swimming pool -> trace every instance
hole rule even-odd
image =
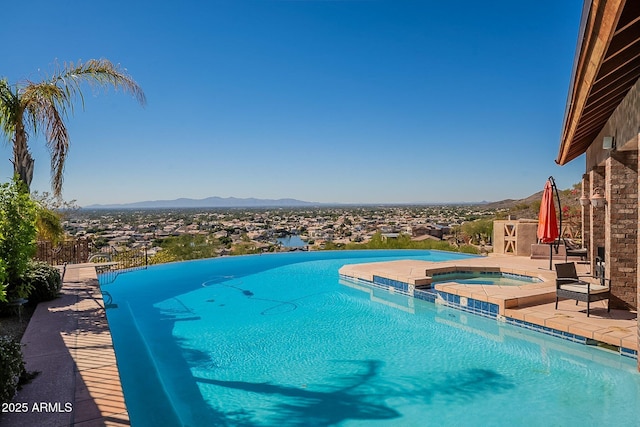
[[[528,284],[542,282],[537,278],[529,276],[489,271],[457,271],[448,273],[434,274],[432,277],[433,283],[453,282],[456,283],[474,285],[490,285],[513,286],[520,286]]]
[[[635,425],[639,411],[640,377],[635,371],[635,361],[602,350],[568,342],[373,287],[339,282],[338,268],[345,264],[397,259],[446,260],[451,255],[434,251],[362,251],[296,253],[224,258],[154,266],[145,271],[126,273],[101,288],[113,299],[107,311],[132,426],[251,426],[294,425],[388,426],[459,425],[608,425]]]

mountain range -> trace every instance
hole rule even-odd
[[[185,208],[250,208],[273,207],[317,207],[340,206],[349,206],[353,204],[337,203],[325,203],[304,201],[290,198],[275,199],[242,198],[228,197],[224,198],[220,197],[210,197],[202,199],[181,198],[170,200],[163,200],[147,201],[119,204],[95,204],[82,207],[88,209],[155,209],[168,208],[172,209]],[[489,202],[484,201],[480,202],[438,203],[407,203],[407,205],[484,205]],[[380,203],[370,205],[381,205]],[[368,205],[366,204],[356,204],[359,205]]]
[[[328,204],[303,201],[289,198],[281,199],[238,198],[232,197],[222,198],[220,197],[210,197],[202,199],[181,198],[172,200],[165,200],[147,201],[119,204],[96,204],[83,207],[87,209],[105,209],[154,208],[222,208],[245,207],[302,207],[325,206]]]

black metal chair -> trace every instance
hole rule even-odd
[[[582,262],[586,262],[588,256],[588,252],[587,248],[580,247],[576,243],[569,239],[564,239],[565,251],[565,261],[566,263],[569,256],[580,257]]]
[[[597,254],[595,260],[594,276],[597,278],[601,278],[604,279],[605,275],[605,251],[604,247],[597,247]]]
[[[610,280],[607,286],[607,280],[603,275],[599,277],[589,276],[578,276],[574,262],[566,263],[556,264],[557,279],[556,280],[556,299],[555,308],[557,311],[559,298],[563,298],[576,300],[576,306],[580,300],[587,303],[587,318],[590,314],[590,303],[607,299],[607,311],[610,312]],[[580,280],[581,277],[587,278],[592,280]]]

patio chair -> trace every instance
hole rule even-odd
[[[565,262],[567,262],[567,258],[570,256],[580,257],[581,262],[585,262],[587,260],[588,252],[587,248],[583,248],[576,244],[573,240],[569,239],[564,239],[565,249]]]
[[[595,260],[595,265],[594,274],[596,278],[605,278],[605,251],[604,247],[597,247],[597,254]]]
[[[610,312],[610,280],[608,285],[606,284],[607,280],[603,276],[599,277],[585,276],[578,276],[574,262],[566,263],[556,264],[557,279],[556,280],[556,299],[555,308],[557,311],[559,298],[576,299],[576,306],[580,300],[587,303],[587,318],[590,314],[590,303],[606,299],[607,301],[607,311]],[[580,277],[588,278],[592,280],[581,280]]]

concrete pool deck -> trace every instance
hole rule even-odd
[[[344,266],[339,270],[342,276],[373,282],[375,276],[410,284],[418,288],[427,284],[431,273],[443,273],[464,270],[476,269],[536,277],[542,281],[538,283],[526,283],[521,286],[475,285],[448,283],[435,283],[433,288],[444,293],[497,305],[497,315],[500,317],[552,329],[561,333],[571,334],[637,352],[638,348],[638,339],[637,312],[612,309],[607,313],[605,301],[599,301],[591,304],[591,317],[586,317],[586,305],[582,303],[576,305],[574,300],[561,300],[556,311],[555,306],[555,284],[556,272],[549,270],[549,260],[541,260],[509,255],[491,255],[486,257],[470,258],[441,262],[407,260],[357,264]],[[589,264],[577,264],[579,275],[588,274]],[[565,262],[563,257],[556,262]]]
[[[95,269],[93,265],[69,265],[66,270],[61,298],[38,305],[22,338],[23,352],[27,371],[40,371],[39,375],[19,391],[13,402],[26,405],[26,412],[13,412],[0,414],[0,426],[83,426],[130,426],[129,418],[122,389],[110,332]]]
[[[30,321],[22,340],[27,370],[41,372],[32,382],[24,386],[14,399],[13,403],[28,403],[27,413],[0,413],[0,426],[126,426],[130,425],[109,329],[95,269],[92,265],[77,265],[67,269],[61,298],[39,304]],[[591,317],[586,317],[584,303],[576,306],[574,301],[561,301],[557,311],[549,294],[554,292],[555,273],[548,270],[549,261],[510,256],[490,256],[437,263],[410,260],[345,266],[340,271],[369,277],[376,273],[400,280],[424,276],[425,268],[478,267],[498,266],[505,271],[534,274],[546,282],[517,286],[503,287],[474,285],[437,284],[436,287],[458,295],[498,302],[502,301],[501,316],[583,336],[619,347],[638,350],[636,312],[613,310],[607,314],[605,302],[593,303]],[[34,411],[32,405],[49,404],[50,411]],[[586,274],[588,266],[578,264],[579,274]],[[71,403],[71,411],[65,412],[66,403]]]

